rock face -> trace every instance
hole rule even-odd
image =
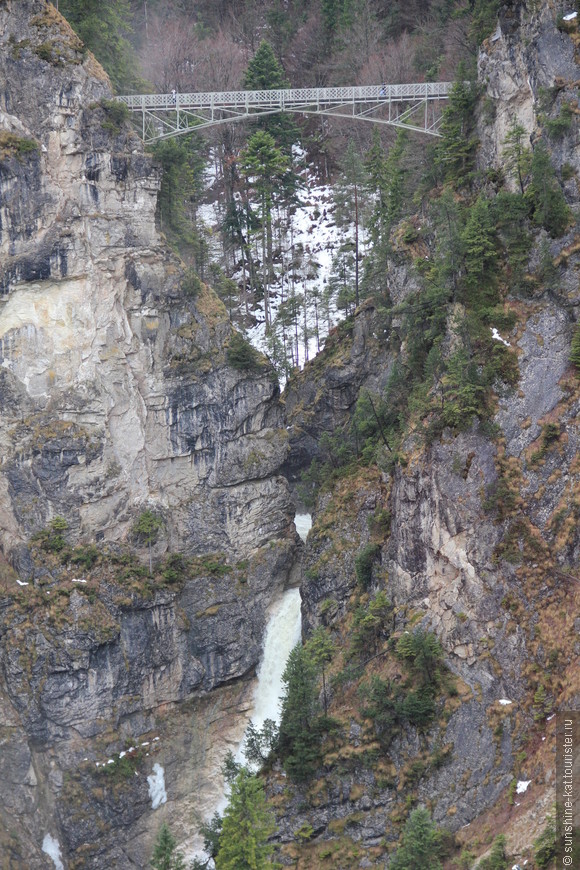
[[[514,391],[498,390],[495,437],[477,426],[457,435],[448,430],[431,446],[412,433],[403,445],[404,459],[391,474],[361,470],[320,494],[304,557],[303,616],[306,634],[322,623],[344,644],[345,628],[368,599],[357,588],[356,555],[371,543],[376,549],[367,596],[384,590],[394,606],[393,633],[418,625],[435,632],[444,647],[449,668],[455,674],[461,703],[425,735],[404,727],[387,752],[368,764],[363,752],[376,753],[360,703],[349,703],[345,690],[332,712],[344,724],[345,706],[353,717],[337,755],[344,774],[326,770],[325,784],[306,794],[300,789],[279,821],[281,843],[293,844],[302,826],[311,825],[315,836],[332,842],[340,832],[357,847],[355,866],[377,866],[375,848],[396,840],[407,811],[401,808],[404,798],[427,805],[436,821],[455,832],[468,844],[478,838],[477,817],[493,807],[487,823],[513,805],[505,789],[512,780],[532,778],[534,791],[529,804],[504,822],[510,850],[529,859],[532,851],[523,852],[545,826],[545,810],[552,798],[552,763],[542,753],[552,705],[578,708],[578,625],[575,619],[578,555],[580,385],[570,362],[570,343],[578,321],[578,241],[576,227],[560,240],[550,240],[539,230],[537,245],[546,240],[558,273],[549,290],[532,291],[527,298],[507,295],[519,322],[507,337],[517,354],[520,379]],[[575,49],[579,35],[558,31],[552,4],[503,3],[498,30],[480,55],[480,80],[486,87],[488,112],[479,125],[481,169],[501,168],[504,139],[514,116],[534,138],[547,118],[556,118],[579,80]],[[346,341],[340,351],[345,362],[342,419],[319,388],[335,377],[334,351],[310,364],[293,386],[296,393],[287,403],[298,462],[303,453],[317,454],[304,436],[329,430],[344,419],[377,361],[353,352]],[[570,208],[578,208],[577,108],[568,132],[549,141],[553,167],[573,178],[563,185]],[[391,298],[400,303],[412,284],[402,264],[389,272]],[[387,373],[395,357],[386,348],[378,364]],[[410,788],[409,766],[413,764],[421,771]],[[273,780],[272,793],[280,794],[284,784]],[[444,747],[445,762],[431,760]],[[549,698],[538,704],[537,688]],[[370,663],[365,676],[370,681],[375,671]],[[533,805],[545,808],[535,815],[528,812]]]
[[[289,448],[276,382],[266,361],[253,373],[229,366],[226,352],[231,329],[224,307],[208,288],[184,280],[182,265],[164,244],[154,222],[160,172],[113,103],[107,77],[54,8],[42,0],[8,0],[0,4],[0,443],[3,455],[0,482],[1,617],[0,622],[0,723],[3,777],[0,850],[17,866],[46,867],[43,836],[57,837],[66,867],[145,866],[161,818],[173,819],[183,840],[220,785],[206,781],[229,745],[239,739],[251,690],[250,678],[260,655],[266,608],[289,580],[295,541],[288,487],[279,471]],[[122,548],[137,518],[148,509],[162,521],[154,556],[177,551],[191,559],[173,587],[126,566]],[[98,544],[100,568],[67,570],[58,559],[31,557],[30,538],[57,516],[66,519],[68,546]],[[153,759],[165,768],[168,802],[153,812],[146,785]],[[125,744],[149,743],[155,759],[140,750],[128,768],[114,773]],[[110,777],[98,775],[97,761],[115,760]]]
[[[163,246],[154,224],[159,173],[136,137],[105,100],[111,93],[102,72],[84,54],[64,20],[43,2],[2,4],[0,24],[2,35],[3,128],[14,135],[14,145],[4,145],[1,172],[2,210],[0,250],[2,297],[0,313],[3,469],[8,488],[2,532],[4,552],[9,552],[55,515],[63,515],[78,535],[113,541],[122,538],[141,504],[171,516],[170,544],[186,551],[221,549],[245,555],[258,545],[248,530],[263,526],[261,543],[288,530],[286,492],[276,473],[287,450],[274,383],[266,367],[261,376],[249,376],[225,365],[224,345],[231,329],[219,302],[203,288],[195,299],[182,290],[180,265]],[[267,517],[260,518],[260,504],[268,504]],[[251,513],[241,508],[251,502]]]
[[[385,339],[388,334],[389,319],[379,313],[370,299],[358,309],[351,327],[341,324],[331,332],[326,341],[324,356],[307,363],[303,371],[295,374],[290,380],[284,393],[286,414],[289,423],[290,451],[284,469],[290,480],[297,480],[300,474],[320,452],[318,444],[321,434],[333,432],[349,419],[361,390],[380,391],[386,384],[390,371]]]

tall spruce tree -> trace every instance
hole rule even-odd
[[[240,157],[240,169],[249,189],[253,191],[258,198],[260,210],[262,250],[262,271],[264,298],[264,311],[266,331],[269,332],[271,324],[270,301],[269,288],[273,278],[272,210],[276,201],[281,201],[290,190],[293,175],[290,171],[290,160],[276,144],[273,138],[268,132],[260,130],[254,133]]]
[[[260,780],[246,769],[242,767],[231,784],[231,790],[228,805],[225,811],[219,841],[219,848],[215,860],[216,870],[262,870],[276,866],[271,860],[273,847],[268,843],[268,839],[275,829],[275,822],[272,814],[268,811],[263,786]]]
[[[489,200],[481,194],[469,211],[467,222],[462,234],[465,262],[465,274],[464,283],[466,300],[471,307],[478,309],[491,306],[498,301],[496,293],[498,252],[495,222]]]
[[[554,238],[563,235],[570,220],[570,212],[555,174],[546,145],[541,139],[534,148],[531,164],[531,179],[525,194],[526,199],[530,205],[531,217],[535,224],[544,227]]]
[[[249,90],[287,90],[290,86],[283,69],[271,46],[266,40],[262,40],[255,55],[250,61],[244,77],[243,86]],[[289,115],[282,113],[278,113],[257,120],[256,124],[275,138],[276,144],[286,152],[290,152],[292,146],[299,138],[299,130],[295,123]]]
[[[316,769],[319,758],[320,736],[316,727],[316,722],[320,713],[318,697],[315,665],[304,646],[298,645],[290,653],[282,679],[285,687],[281,703],[281,719],[279,737],[279,749],[286,770],[294,780],[303,781],[311,777]]]
[[[525,128],[515,120],[513,120],[504,141],[504,148],[502,152],[506,168],[517,180],[522,196],[524,193],[525,187],[525,183],[531,167],[532,153],[531,148],[525,145],[526,133]]]
[[[363,219],[367,208],[368,177],[363,160],[354,142],[350,139],[341,163],[341,173],[335,187],[334,194],[336,205],[336,219],[338,224],[352,227],[353,237],[352,241],[354,262],[354,282],[355,304],[358,307],[360,300],[360,282],[359,269],[361,236],[364,223]]]
[[[430,818],[428,811],[422,807],[413,811],[407,821],[403,832],[401,845],[394,857],[393,861],[389,864],[390,870],[427,870],[441,870],[441,864],[437,856],[437,850],[438,840],[436,827]]]
[[[448,103],[443,112],[441,127],[442,138],[437,149],[437,162],[443,171],[445,180],[450,181],[457,187],[464,183],[467,175],[472,170],[478,139],[474,136],[476,88],[474,83],[464,81],[465,71],[460,63],[458,79],[453,86],[449,95]]]

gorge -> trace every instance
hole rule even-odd
[[[377,221],[368,231],[382,285],[346,308],[318,356],[291,372],[282,394],[272,362],[237,335],[222,299],[172,248],[159,228],[160,167],[115,105],[109,77],[56,8],[45,0],[0,0],[0,851],[3,868],[147,868],[162,821],[188,856],[199,847],[199,829],[223,798],[222,762],[228,750],[239,751],[248,720],[276,719],[284,664],[295,643],[322,637],[330,644],[319,656],[312,728],[316,774],[294,778],[276,756],[261,776],[275,822],[276,861],[298,868],[395,866],[408,816],[421,807],[445,834],[437,862],[470,868],[489,857],[496,834],[505,835],[505,865],[541,867],[534,844],[546,829],[554,800],[554,712],[578,709],[579,406],[578,305],[580,178],[577,17],[560,3],[509,0],[493,5],[493,28],[478,48],[478,88],[466,116],[448,114],[438,153],[408,144],[403,175],[416,185],[381,237]],[[422,672],[413,642],[430,644],[432,659]]]

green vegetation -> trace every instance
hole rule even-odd
[[[129,39],[131,32],[131,9],[129,0],[60,0],[59,10],[67,19],[87,48],[91,50],[106,70],[118,92],[125,93],[135,90],[143,84],[137,72],[137,58]]]
[[[152,870],[185,870],[186,866],[183,856],[176,848],[176,842],[167,824],[163,823],[159,831],[151,860],[151,866]]]
[[[177,138],[164,140],[155,144],[152,149],[153,155],[159,162],[163,170],[160,192],[157,203],[157,214],[160,228],[165,234],[170,245],[192,263],[190,271],[191,278],[189,285],[193,284],[195,273],[203,280],[208,266],[208,254],[207,243],[198,227],[197,211],[203,188],[203,173],[206,161],[206,145],[199,134],[191,134]]]
[[[552,237],[559,237],[564,233],[571,219],[571,214],[555,175],[546,146],[541,139],[534,148],[531,165],[531,181],[526,191],[525,196],[529,204],[532,219],[535,224],[542,227],[548,231]]]
[[[479,866],[480,870],[507,870],[508,863],[505,848],[506,840],[504,835],[498,835],[495,839],[489,856],[480,861]]]
[[[133,533],[134,537],[137,542],[146,542],[149,550],[149,573],[151,576],[153,572],[152,559],[152,546],[157,541],[159,533],[163,525],[163,519],[148,509],[140,514],[135,523],[133,529]]]
[[[52,553],[62,553],[68,545],[64,534],[68,529],[68,522],[63,518],[58,516],[52,519],[47,527],[43,529],[34,535],[32,540],[37,543],[44,551]]]
[[[389,866],[393,870],[419,870],[419,868],[429,868],[429,870],[441,870],[441,864],[438,857],[439,847],[439,840],[436,825],[431,821],[428,811],[422,808],[412,810],[403,832],[401,844]]]
[[[276,865],[270,860],[274,848],[267,840],[275,829],[275,818],[268,812],[263,786],[260,780],[242,767],[231,784],[229,802],[224,814],[221,832],[219,836],[219,847],[215,859],[216,870],[262,870]]]
[[[250,90],[273,89],[277,90],[290,88],[290,84],[286,76],[283,68],[276,56],[269,42],[263,39],[260,44],[255,54],[249,63],[243,81],[243,87]],[[283,152],[289,154],[292,146],[299,138],[299,131],[292,116],[284,113],[277,113],[265,118],[259,119],[254,123],[263,131],[268,133]]]
[[[38,144],[35,140],[29,139],[7,131],[0,131],[0,160],[5,160],[14,156],[19,160],[28,155],[38,152],[39,148]]]
[[[259,371],[263,364],[260,355],[244,337],[240,333],[233,331],[230,338],[226,353],[227,361],[232,367],[240,371],[253,372]]]
[[[380,547],[376,544],[366,544],[355,559],[355,570],[358,583],[363,590],[367,590],[371,584],[372,578],[372,573],[373,565],[380,555]]]
[[[102,127],[114,136],[119,135],[127,124],[130,114],[127,106],[123,103],[116,100],[112,100],[102,99],[97,105],[105,111],[105,119],[102,124]]]
[[[547,823],[546,827],[542,833],[534,842],[534,859],[537,866],[540,870],[544,870],[552,866],[552,862],[556,855],[556,835],[557,837],[555,818],[555,813],[550,813],[547,819]]]
[[[320,735],[316,726],[319,715],[318,697],[315,665],[305,648],[299,645],[290,653],[283,676],[284,692],[281,702],[281,718],[279,740],[279,751],[288,774],[296,781],[308,780],[314,773],[320,760]]]
[[[375,596],[366,606],[359,604],[354,612],[350,646],[348,653],[349,657],[355,656],[365,660],[370,654],[378,654],[380,643],[388,638],[389,634],[388,625],[393,609],[392,605],[385,592],[381,590]]]
[[[277,726],[274,720],[266,719],[261,728],[256,728],[251,719],[246,730],[244,746],[244,753],[249,765],[260,770],[266,766],[273,758],[278,746],[278,742],[279,734]]]
[[[577,377],[580,377],[580,325],[577,325],[573,336],[571,346],[570,359],[576,370]]]

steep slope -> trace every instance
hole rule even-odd
[[[578,609],[579,383],[569,353],[578,318],[578,226],[570,219],[568,231],[556,239],[537,229],[527,266],[527,290],[508,286],[503,300],[514,324],[504,335],[517,359],[518,381],[514,389],[497,379],[493,419],[433,436],[417,416],[409,423],[396,458],[383,446],[378,468],[364,459],[339,466],[340,438],[326,451],[318,440],[351,419],[361,387],[378,396],[401,355],[400,314],[395,308],[386,342],[378,329],[363,328],[369,312],[358,312],[352,327],[290,383],[287,397],[293,449],[287,466],[304,467],[307,458],[327,459],[305,558],[303,613],[307,636],[319,625],[327,628],[336,646],[330,670],[334,678],[329,714],[336,720],[321,745],[323,780],[284,796],[280,780],[270,779],[273,803],[278,807],[282,852],[291,866],[387,866],[411,807],[426,805],[435,821],[455,834],[446,844],[447,860],[467,845],[473,853],[461,866],[471,867],[497,833],[506,833],[509,862],[534,866],[532,844],[544,827],[554,800],[554,710],[578,709],[580,694],[578,663]],[[504,3],[495,36],[484,44],[480,58],[479,185],[502,170],[505,138],[515,117],[535,143],[543,133],[570,208],[578,208],[577,19],[557,29],[557,9],[551,4]],[[448,674],[431,692],[434,711],[412,709],[407,700],[421,687],[420,673],[405,666],[405,639],[419,628],[434,633],[443,647]],[[411,264],[402,269],[400,248],[388,274],[390,299],[400,305],[414,289]],[[553,268],[548,283],[538,278],[541,249]],[[459,330],[449,316],[443,347],[453,346]],[[526,790],[516,795],[517,782],[531,781]]]
[[[179,818],[178,833],[183,839],[191,833],[192,816],[220,785],[208,782],[229,740],[238,740],[251,685],[234,681],[251,677],[260,654],[266,608],[287,582],[296,542],[287,484],[278,472],[288,449],[276,382],[265,358],[241,369],[228,361],[231,327],[221,302],[168,251],[154,225],[159,172],[111,97],[108,79],[52,5],[40,0],[0,3],[0,270],[1,406],[0,547],[3,553],[0,631],[0,721],[4,745],[0,769],[11,793],[2,801],[1,850],[9,866],[46,867],[42,844],[47,833],[58,840],[66,866],[143,866],[162,816]],[[141,742],[158,749],[155,760],[165,768],[168,799],[153,818],[146,779],[152,763],[144,746],[119,765],[119,752]],[[156,559],[177,551],[151,574],[126,549],[138,545],[145,560],[148,543]],[[153,530],[137,539],[132,532],[140,518],[153,518]],[[227,683],[231,685],[204,702],[206,691]],[[95,763],[117,759],[107,775]]]

